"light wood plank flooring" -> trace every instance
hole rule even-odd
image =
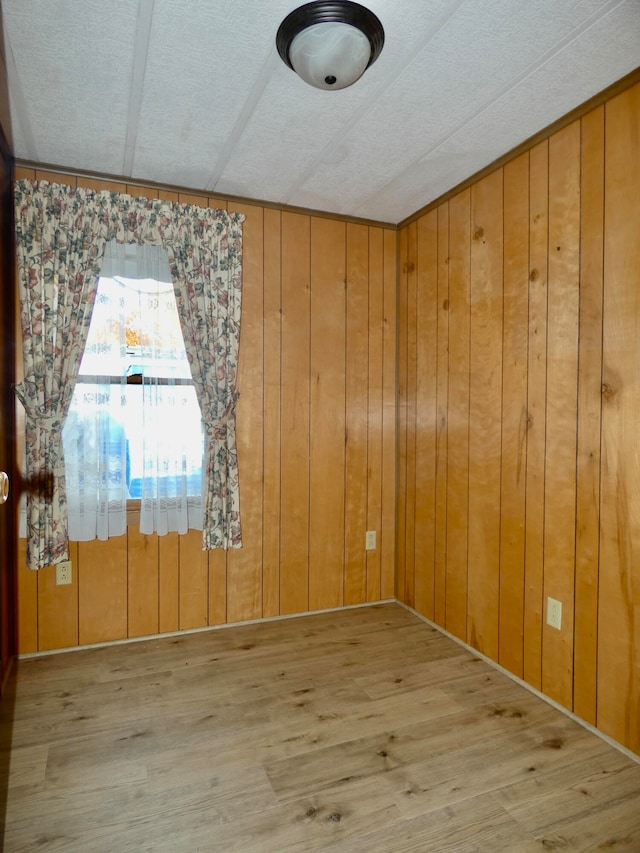
[[[11,736],[5,836],[5,851],[172,851],[381,851],[640,851],[640,766],[394,603],[379,606],[59,655],[19,662],[12,729],[7,719],[11,696],[3,704],[3,743]]]

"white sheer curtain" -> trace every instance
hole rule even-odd
[[[108,538],[126,533],[127,500],[140,499],[140,532],[147,533],[187,532],[191,528],[202,529],[202,476],[203,444],[201,418],[182,337],[166,250],[162,246],[112,243],[107,244],[87,342],[69,412],[63,431],[68,508],[69,539],[77,541]]]

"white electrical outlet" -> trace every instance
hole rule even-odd
[[[366,531],[366,539],[365,544],[366,550],[376,550],[376,530],[372,531]]]
[[[548,597],[547,600],[547,624],[556,629],[561,630],[562,614],[562,603],[555,599]]]
[[[70,560],[63,561],[56,564],[56,585],[67,585],[72,583],[72,564]]]

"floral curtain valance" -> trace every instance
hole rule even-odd
[[[20,180],[15,183],[16,236],[25,379],[15,389],[26,411],[27,477],[32,489],[27,498],[27,563],[34,569],[68,558],[65,482],[61,432],[67,414],[85,344],[106,242],[114,239],[121,243],[163,245],[167,252],[185,344],[205,428],[206,491],[203,516],[203,549],[241,547],[235,424],[242,279],[242,215],[219,210],[53,184]]]

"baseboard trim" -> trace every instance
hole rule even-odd
[[[600,730],[511,672],[426,617],[405,603],[396,599],[396,603],[445,636],[453,641],[476,657],[487,663],[493,668],[544,701],[555,709],[561,712],[566,716],[622,753],[636,763],[640,764],[640,756]]]

